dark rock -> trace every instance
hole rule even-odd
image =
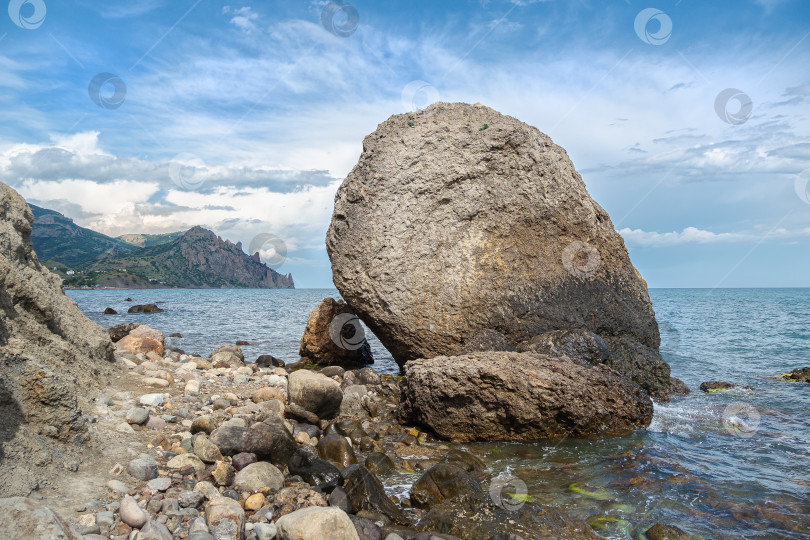
[[[108,307],[104,310],[103,314],[108,315],[117,315],[118,313],[117,311],[110,307]]]
[[[452,355],[483,330],[497,330],[515,344],[552,329],[582,328],[605,335],[629,336],[657,351],[660,338],[646,284],[631,263],[622,238],[615,230],[607,212],[593,201],[565,151],[539,130],[484,106],[459,103],[436,103],[422,110],[389,118],[365,139],[359,162],[339,188],[325,246],[332,264],[334,282],[342,297],[378,337],[400,366],[413,359]]]
[[[175,332],[175,333],[170,334],[169,338],[170,337],[175,338],[183,338],[183,335],[180,333]]]
[[[481,331],[466,339],[463,344],[458,350],[458,354],[467,354],[475,352],[492,351],[515,351],[516,349],[513,343],[503,334],[497,331],[489,329],[482,329]]]
[[[160,313],[165,311],[160,308],[155,304],[146,304],[144,305],[134,305],[128,309],[128,313]]]
[[[410,492],[411,503],[414,507],[428,509],[432,506],[448,499],[480,494],[482,490],[477,481],[458,466],[448,463],[440,463],[427,470],[412,486]]]
[[[581,329],[567,329],[547,332],[533,337],[528,341],[520,344],[517,349],[520,352],[536,352],[553,356],[565,355],[574,360],[579,360],[594,364],[607,362],[609,355],[609,348],[603,339],[596,333]]]
[[[232,457],[232,463],[235,470],[238,471],[242,470],[245,467],[250,464],[258,461],[256,454],[250,453],[242,452],[237,454]]]
[[[696,537],[686,533],[677,527],[669,525],[656,524],[645,532],[644,535],[647,540],[691,540]]]
[[[505,509],[495,505],[487,495],[482,494],[476,497],[449,499],[432,507],[419,521],[416,528],[420,530],[439,531],[466,539],[486,539],[498,535],[517,535],[527,539],[546,539],[595,540],[600,539],[583,520],[568,516],[557,510],[531,503],[525,503],[516,508]]]
[[[298,433],[302,432],[306,433],[310,437],[320,438],[322,431],[318,426],[312,424],[302,423],[296,423],[294,426],[293,436],[297,435]]]
[[[319,486],[325,491],[329,491],[339,484],[341,480],[341,473],[336,467],[327,461],[316,456],[303,449],[298,449],[289,459],[287,464],[291,475],[299,475],[304,481],[313,486]]]
[[[256,454],[260,460],[266,460],[278,464],[284,464],[297,449],[297,445],[281,418],[274,416],[270,416],[266,420],[254,424],[244,432],[240,451]]]
[[[133,301],[132,298],[128,298],[124,299],[124,301],[129,302]]]
[[[284,416],[286,418],[309,424],[315,424],[319,422],[319,419],[317,415],[307,410],[303,407],[295,403],[290,403],[285,406]]]
[[[668,391],[668,395],[686,395],[692,392],[691,391],[682,380],[674,377],[670,377],[670,383]]]
[[[295,486],[285,487],[273,496],[270,505],[275,519],[303,508],[315,506],[326,507],[327,503],[325,496],[321,493],[312,490],[305,484]]]
[[[243,441],[246,428],[228,425],[223,425],[211,432],[210,437],[210,441],[218,447],[223,456],[231,456],[238,453],[245,452],[243,445]]]
[[[110,337],[112,342],[115,343],[119,341],[123,338],[127,336],[130,332],[140,325],[138,324],[120,324],[118,325],[114,325],[107,329],[107,332]]]
[[[260,355],[256,360],[256,365],[259,367],[285,367],[285,362],[271,355]]]
[[[336,434],[329,434],[320,439],[317,446],[319,456],[323,459],[333,462],[341,469],[357,463],[357,460],[353,448],[346,438]]]
[[[337,301],[332,298],[326,298],[315,307],[309,316],[305,330],[301,340],[300,351],[300,356],[309,359],[316,364],[327,365],[355,366],[373,363],[373,358],[370,347],[365,337],[365,331],[360,320],[342,300]]]
[[[806,382],[810,383],[810,367],[804,367],[802,368],[797,368],[788,373],[784,378],[789,381],[794,382]]]
[[[754,390],[754,388],[750,386],[742,386],[727,382],[719,381],[708,381],[701,383],[699,389],[703,392],[708,393],[713,392],[717,392],[737,388],[741,388],[747,390]]]
[[[379,475],[385,474],[393,469],[395,464],[392,459],[385,454],[377,452],[372,452],[366,457],[365,464],[366,468],[374,474]]]
[[[130,461],[127,468],[127,472],[133,477],[143,481],[148,481],[158,477],[158,465],[153,459],[139,458]]]
[[[383,540],[382,531],[376,524],[369,520],[355,515],[348,515],[354,525],[360,540]]]
[[[607,344],[611,355],[605,363],[619,373],[630,379],[646,390],[655,401],[668,401],[668,396],[670,373],[670,367],[661,357],[657,350],[642,344],[629,337],[605,337],[604,340]]]
[[[335,365],[327,366],[320,370],[320,373],[328,377],[332,377],[337,376],[342,378],[345,374],[345,370],[343,367]]]
[[[565,357],[550,357],[534,353],[484,352],[458,357],[440,357],[409,362],[405,367],[405,374],[400,384],[401,398],[399,417],[402,423],[426,426],[442,438],[460,441],[482,440],[527,440],[596,434],[624,434],[636,428],[645,427],[652,421],[653,405],[647,393],[636,384],[622,377],[606,366],[575,362]]]
[[[381,381],[379,374],[371,367],[367,367],[360,369],[356,372],[356,376],[357,384],[369,386],[376,386],[380,385]]]
[[[363,510],[381,513],[396,523],[409,526],[410,521],[400,509],[388,498],[382,485],[377,477],[362,465],[353,465],[340,472],[343,479],[343,486],[352,502],[353,512],[357,513]]]
[[[328,505],[340,508],[348,514],[352,513],[352,504],[346,492],[342,487],[339,486],[334,488],[328,497]]]
[[[458,449],[451,449],[440,459],[444,463],[449,463],[459,467],[475,478],[479,482],[483,480],[486,476],[486,465],[484,461],[470,453],[466,451]]]

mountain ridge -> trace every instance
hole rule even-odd
[[[257,254],[249,255],[243,251],[241,242],[233,243],[200,226],[193,227],[187,231],[159,235],[131,234],[113,238],[75,224],[72,219],[52,210],[30,205],[35,217],[32,234],[35,251],[42,262],[62,278],[65,287],[144,288],[296,288],[291,274],[283,275],[265,265]]]

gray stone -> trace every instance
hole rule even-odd
[[[114,492],[119,493],[126,493],[129,491],[129,487],[122,482],[118,480],[111,480],[106,483],[106,486]]]
[[[227,497],[219,496],[210,500],[206,506],[205,513],[205,518],[210,532],[216,540],[240,540],[244,537],[245,527],[245,514],[238,502]]]
[[[241,491],[247,491],[255,493],[266,487],[274,491],[280,490],[284,483],[284,477],[280,470],[270,463],[264,462],[259,462],[248,465],[235,475],[234,483],[234,487]]]
[[[99,527],[104,530],[111,530],[115,523],[115,519],[113,511],[103,511],[96,514],[96,522]]]
[[[303,369],[291,373],[288,378],[289,401],[297,404],[321,418],[328,419],[337,415],[343,398],[343,393],[339,384],[335,381],[318,373]]]
[[[171,487],[171,479],[167,477],[160,477],[149,481],[146,486],[156,491],[165,491]]]
[[[272,540],[276,538],[277,534],[277,528],[275,524],[261,523],[256,523],[254,527],[254,531],[256,535],[257,540]]]
[[[127,495],[122,499],[119,514],[121,521],[133,528],[140,528],[144,526],[148,520],[148,516],[145,511],[141,508],[133,497]]]
[[[129,410],[126,417],[127,422],[131,424],[141,425],[146,423],[149,419],[149,411],[143,408],[136,407]]]
[[[142,481],[148,481],[158,477],[158,466],[155,461],[143,458],[138,458],[129,462],[127,469],[128,474]]]
[[[50,540],[76,540],[65,522],[51,510],[40,503],[28,498],[18,497],[0,499],[0,530],[3,538],[18,540],[38,540],[46,538]]]
[[[455,355],[484,330],[500,332],[513,346],[534,336],[554,329],[581,328],[612,336],[627,336],[658,351],[660,338],[646,284],[632,265],[621,236],[615,230],[607,212],[593,201],[565,151],[539,130],[482,105],[435,103],[424,110],[390,117],[365,139],[359,162],[339,188],[326,241],[336,287],[349,306],[360,316],[401,366],[411,359]]]
[[[152,394],[146,394],[140,397],[139,402],[143,405],[157,407],[163,406],[165,400],[164,395],[165,394],[155,393]]]
[[[186,508],[195,508],[199,506],[205,498],[203,494],[199,492],[190,490],[185,490],[180,492],[178,496],[178,500],[181,507]]]

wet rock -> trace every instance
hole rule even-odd
[[[413,506],[419,508],[428,508],[445,500],[453,498],[481,494],[482,490],[477,481],[458,466],[447,463],[442,463],[429,468],[412,486],[410,492],[410,499]]]
[[[272,416],[261,422],[257,422],[247,429],[244,433],[240,451],[256,454],[258,458],[281,464],[285,463],[298,447],[281,418]]]
[[[103,314],[108,315],[117,315],[118,313],[117,311],[110,307],[108,307],[104,310]]]
[[[290,374],[288,380],[289,401],[298,405],[321,418],[329,419],[337,415],[343,398],[343,394],[339,384],[333,380],[320,374],[307,370],[299,370]]]
[[[293,435],[297,435],[299,433],[304,433],[308,436],[317,438],[321,436],[322,431],[317,425],[302,423],[298,423],[294,425]]]
[[[249,465],[237,473],[234,480],[234,487],[239,490],[253,493],[258,492],[264,488],[268,488],[272,491],[278,491],[284,485],[284,477],[280,470],[271,464],[266,462],[258,462]]]
[[[686,533],[677,527],[669,525],[657,524],[645,531],[644,535],[647,540],[692,540],[696,537]]]
[[[277,540],[313,540],[317,539],[344,540],[360,540],[353,524],[346,513],[337,508],[310,507],[293,512],[284,516],[277,521]]]
[[[378,452],[372,452],[367,457],[364,463],[366,468],[375,475],[380,475],[385,474],[394,468],[394,463],[392,459],[385,454]]]
[[[411,522],[405,515],[387,496],[382,485],[377,477],[362,465],[353,465],[340,472],[343,479],[343,487],[352,503],[354,513],[365,511],[376,512],[384,515],[392,521],[399,524],[407,525]]]
[[[527,539],[532,538],[582,540],[596,540],[600,539],[584,521],[566,515],[556,510],[531,503],[525,503],[507,510],[494,504],[487,493],[476,497],[449,499],[432,507],[419,521],[416,527],[418,530],[439,531],[465,539],[488,539],[497,535],[516,535]]]
[[[810,383],[810,367],[805,367],[801,368],[797,368],[787,373],[782,374],[781,377],[785,380],[792,382],[805,382]]]
[[[165,311],[159,307],[155,304],[146,304],[144,305],[136,305],[132,306],[128,309],[128,313],[160,313]]]
[[[205,509],[205,520],[211,534],[217,540],[243,540],[245,531],[245,514],[238,502],[227,497],[218,496],[209,501]]]
[[[701,383],[699,389],[703,392],[708,393],[713,392],[717,392],[737,388],[741,388],[747,390],[754,390],[754,388],[750,386],[742,386],[727,382],[721,381],[708,381]]]
[[[355,366],[373,363],[373,359],[370,347],[366,340],[364,330],[359,319],[351,310],[344,301],[331,298],[326,298],[315,307],[309,316],[305,330],[301,340],[300,351],[300,356],[318,364],[327,365]]]
[[[670,377],[670,383],[668,391],[668,395],[686,395],[692,392],[683,381],[679,379],[674,377]]]
[[[140,528],[144,526],[148,520],[148,516],[145,511],[141,508],[133,497],[127,495],[122,499],[119,511],[119,515],[122,521],[131,527],[136,528]]]
[[[657,345],[654,349],[626,336],[620,337],[611,337],[607,336],[603,339],[607,344],[610,351],[610,356],[604,363],[643,388],[657,401],[668,401],[668,394],[670,375],[670,368],[657,351]]]
[[[408,360],[458,354],[463,346],[485,329],[496,329],[514,344],[549,330],[577,327],[610,335],[626,335],[657,350],[660,338],[646,284],[631,263],[623,241],[603,208],[593,201],[565,151],[539,130],[484,106],[459,103],[435,103],[424,110],[390,117],[365,139],[359,162],[339,188],[326,242],[336,288],[402,367]]]
[[[650,425],[653,411],[652,402],[644,390],[603,365],[580,364],[565,357],[550,357],[533,353],[484,352],[458,357],[440,357],[407,363],[401,385],[400,420],[404,423],[427,426],[441,437],[457,441],[486,440],[526,440],[595,434],[623,434],[633,429]]]
[[[3,537],[8,539],[33,540],[45,539],[54,540],[78,540],[64,521],[50,509],[38,502],[28,498],[20,497],[0,498],[0,531]]]
[[[291,475],[296,475],[312,486],[318,486],[327,491],[337,485],[341,478],[341,473],[336,467],[327,461],[315,456],[303,449],[299,449],[288,459],[288,467]]]
[[[458,449],[451,449],[440,459],[444,463],[450,463],[459,467],[464,470],[478,481],[482,481],[486,474],[487,467],[484,461],[470,453],[466,451]]]
[[[341,469],[357,463],[356,455],[350,443],[346,438],[336,434],[330,434],[320,439],[317,446],[319,456],[338,465]]]

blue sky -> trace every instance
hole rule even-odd
[[[335,190],[360,156],[363,138],[390,115],[424,106],[434,100],[480,102],[537,127],[566,149],[595,199],[607,210],[626,241],[633,261],[652,287],[810,286],[810,11],[805,0],[716,1],[674,0],[539,1],[521,0],[376,2],[357,0],[342,8],[326,2],[214,2],[210,0],[75,1],[13,0],[0,14],[0,177],[32,202],[61,211],[80,224],[110,234],[175,231],[200,224],[246,246],[260,233],[276,235],[287,245],[287,259],[278,271],[292,272],[299,287],[331,286],[331,272],[323,244]],[[718,95],[728,88],[739,97],[716,106]],[[103,73],[97,95],[90,97],[90,81]]]

